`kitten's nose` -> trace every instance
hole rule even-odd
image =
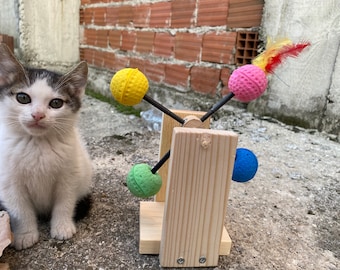
[[[41,120],[41,119],[45,118],[45,114],[41,112],[35,112],[37,113],[33,113],[31,114],[33,119],[37,121]]]

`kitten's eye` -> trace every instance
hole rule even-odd
[[[22,93],[17,93],[16,95],[16,99],[19,103],[24,104],[26,104],[31,103],[31,99],[29,95],[25,93],[24,93],[20,92]]]
[[[52,99],[49,104],[50,107],[56,109],[58,109],[62,107],[64,103],[65,102],[61,99]]]

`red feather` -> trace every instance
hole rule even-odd
[[[297,57],[302,50],[306,47],[310,45],[310,44],[311,43],[307,42],[305,43],[291,44],[284,46],[279,50],[277,54],[272,57],[268,59],[268,63],[265,67],[265,71],[268,73],[273,73],[275,68],[282,63],[285,58],[290,57]]]

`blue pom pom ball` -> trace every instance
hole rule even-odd
[[[246,182],[252,179],[255,175],[257,171],[258,167],[258,161],[254,153],[251,151],[245,148],[239,148],[236,150],[236,154],[232,179],[233,180],[237,182]]]

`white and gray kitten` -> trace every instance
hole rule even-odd
[[[9,213],[14,234],[14,247],[19,250],[30,247],[38,241],[39,237],[37,215],[51,215],[51,237],[62,240],[71,238],[76,232],[74,219],[77,203],[90,194],[92,173],[91,164],[88,154],[84,147],[76,125],[82,98],[87,81],[87,64],[83,61],[66,74],[62,75],[42,69],[32,69],[24,68],[16,59],[5,44],[0,44],[0,203]]]

